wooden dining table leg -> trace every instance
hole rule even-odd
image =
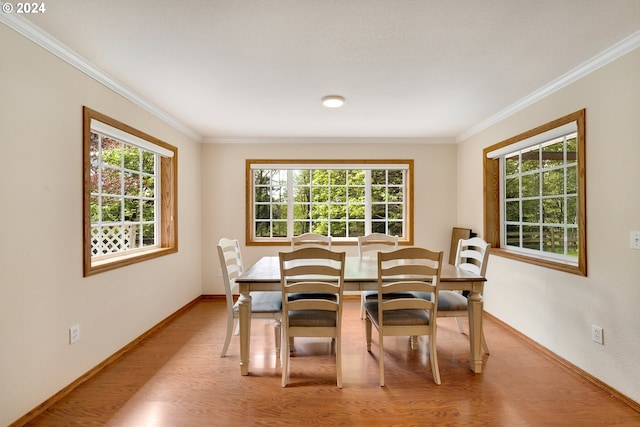
[[[482,333],[483,327],[482,323],[483,307],[482,289],[484,284],[483,282],[474,282],[473,289],[468,297],[468,313],[470,340],[470,350],[471,370],[476,373],[481,373],[482,371],[483,360],[482,345]]]
[[[240,359],[240,365],[241,375],[245,376],[248,375],[249,369],[250,354],[251,316],[251,296],[248,290],[248,285],[244,284],[239,285],[240,294],[238,304],[239,316]]]

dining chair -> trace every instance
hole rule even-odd
[[[332,240],[331,236],[324,235],[313,233],[305,233],[300,235],[292,237],[291,244],[291,249],[293,250],[303,248],[312,247],[316,247],[325,248],[331,250],[331,246]]]
[[[297,236],[293,236],[291,242],[291,248],[292,250],[312,247],[323,248],[331,250],[331,246],[332,240],[331,236],[314,233],[305,233]],[[290,349],[293,349],[294,345],[294,339],[292,336],[289,340]],[[318,295],[319,298],[326,298],[328,295]],[[290,295],[290,299],[297,298],[297,295]],[[307,297],[316,297],[316,295],[307,294]],[[329,296],[333,298],[333,295]]]
[[[381,233],[372,233],[365,236],[358,236],[358,252],[360,258],[373,257],[377,257],[377,252],[386,252],[397,249],[399,237]],[[361,319],[365,319],[365,312],[364,305],[367,299],[375,300],[377,297],[377,291],[361,291]]]
[[[454,265],[464,270],[469,271],[480,276],[485,277],[489,252],[491,245],[479,237],[473,237],[469,239],[459,239],[455,253]],[[468,317],[468,300],[460,291],[446,290],[441,290],[439,294],[438,303],[438,317],[455,317],[459,333],[465,333],[460,318]],[[484,333],[482,331],[481,342],[484,353],[489,354],[489,350]],[[426,293],[415,293],[414,296],[421,298],[430,299],[431,295]]]
[[[238,240],[225,238],[219,240],[217,248],[225,290],[227,309],[227,328],[225,340],[220,357],[225,357],[229,346],[235,320],[239,318],[239,311],[238,302],[234,302],[234,291],[236,291],[236,278],[242,274],[243,270],[243,263]],[[281,321],[282,303],[281,294],[277,292],[251,292],[251,317],[261,319],[274,320],[276,353],[280,351],[281,343]],[[238,326],[234,334],[238,335]]]
[[[372,331],[372,324],[378,331],[380,386],[385,386],[384,361],[384,336],[419,336],[424,335],[429,337],[428,349],[434,383],[441,384],[438,363],[436,342],[439,280],[442,266],[443,252],[434,252],[424,248],[410,247],[388,252],[378,252],[378,298],[374,301],[366,301],[365,306],[366,315],[365,327],[367,351],[371,353]],[[410,297],[385,299],[383,295],[397,292],[427,292],[433,295],[432,300]],[[410,340],[412,348],[415,349],[414,340]]]
[[[335,345],[337,383],[338,389],[342,387],[341,336],[345,259],[345,252],[335,252],[322,248],[303,248],[292,252],[279,252],[282,296],[282,324],[284,339],[282,347],[282,375],[281,386],[285,388],[289,381],[290,371],[290,342],[293,337],[332,337],[332,349]],[[309,294],[313,297],[304,297]]]

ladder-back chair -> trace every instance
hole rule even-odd
[[[411,247],[389,252],[378,252],[378,298],[374,301],[366,301],[365,306],[366,315],[365,326],[367,350],[371,352],[372,326],[375,326],[378,331],[380,386],[385,386],[384,359],[384,336],[429,336],[428,348],[434,383],[441,384],[437,357],[436,336],[437,328],[438,290],[444,252],[434,252],[424,248]],[[384,298],[385,294],[394,293],[410,293],[413,292],[427,292],[433,295],[431,300],[412,297]],[[413,349],[414,340],[410,340]]]
[[[321,248],[304,248],[289,252],[279,253],[282,296],[282,324],[284,339],[282,347],[282,387],[286,387],[289,381],[290,367],[290,343],[294,337],[332,337],[332,348],[335,341],[337,387],[342,389],[341,335],[345,258],[345,252],[335,252]]]
[[[234,239],[221,238],[217,247],[218,253],[225,289],[227,312],[227,329],[225,339],[220,357],[225,357],[229,346],[235,320],[239,318],[239,312],[238,303],[234,301],[234,293],[236,286],[236,278],[242,274],[243,270],[243,266],[241,254],[238,241]],[[276,352],[280,352],[281,340],[281,317],[282,303],[281,294],[276,292],[251,292],[251,317],[261,319],[274,320],[275,330],[275,338]]]

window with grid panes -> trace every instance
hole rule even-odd
[[[294,236],[309,232],[332,236],[336,242],[356,241],[358,237],[374,232],[396,235],[403,241],[411,241],[410,222],[412,161],[367,161],[363,163],[353,163],[349,161],[276,162],[249,160],[247,164],[247,179],[250,187],[247,218],[248,229],[247,234],[249,243],[282,243]]]
[[[502,159],[504,194],[504,245],[508,247],[540,252],[559,259],[565,259],[570,262],[576,260],[578,251],[577,196],[577,132],[571,132],[541,144],[504,155]]]
[[[84,196],[84,254],[85,276],[176,251],[175,228],[175,194],[176,187],[175,164],[178,149],[92,110],[85,108],[84,159],[85,163]]]
[[[584,153],[585,139],[585,111],[581,110],[508,140],[485,149],[485,239],[492,244],[492,253],[511,258],[577,274],[586,275],[586,220],[585,185],[586,181]]]

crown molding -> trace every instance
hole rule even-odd
[[[400,137],[395,138],[389,137],[241,137],[220,137],[218,138],[204,138],[202,142],[210,144],[311,144],[315,145],[320,144],[324,145],[329,144],[390,144],[394,145],[403,144],[457,144],[454,138],[443,138],[424,137],[426,138]]]
[[[45,49],[103,85],[112,90],[186,135],[199,142],[203,140],[202,136],[174,117],[137,93],[133,91],[104,72],[77,53],[26,19],[14,13],[0,13],[0,21],[17,32]]]
[[[572,83],[639,47],[640,47],[640,30],[629,36],[575,68],[542,87],[520,100],[460,134],[456,137],[456,141],[459,143],[507,118]]]

